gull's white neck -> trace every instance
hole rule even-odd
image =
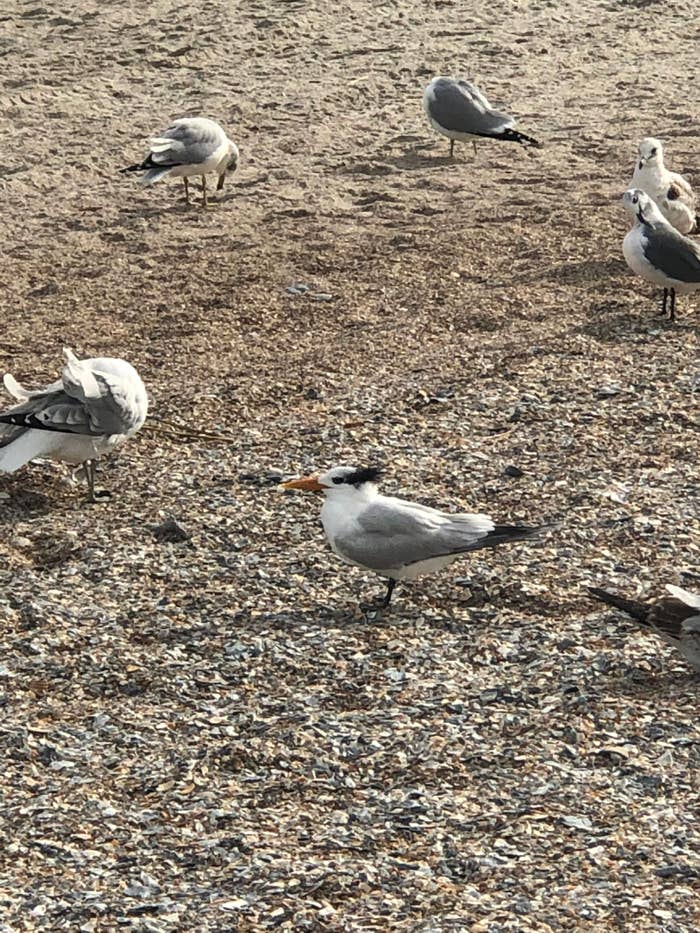
[[[654,162],[646,162],[641,169],[636,164],[633,180],[636,186],[637,181],[644,184],[637,185],[642,187],[646,184],[660,184],[664,179],[667,173],[662,157],[657,157]]]
[[[656,226],[664,224],[668,226],[668,222],[654,202],[644,208],[644,221],[640,221],[639,217],[636,218],[638,226],[647,225]]]

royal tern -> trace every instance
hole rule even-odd
[[[189,205],[189,192],[188,177],[198,175],[202,176],[202,205],[207,206],[206,174],[213,173],[218,174],[217,192],[223,188],[226,173],[235,171],[238,163],[239,153],[237,146],[229,139],[221,126],[213,120],[200,117],[186,117],[175,120],[160,136],[151,139],[150,152],[143,162],[121,169],[122,173],[144,171],[145,175],[139,180],[142,185],[151,185],[166,176],[183,177],[186,201]]]
[[[361,469],[350,466],[337,466],[318,476],[306,476],[283,483],[284,488],[320,492],[325,496],[321,512],[321,520],[332,550],[343,560],[388,578],[388,586],[383,605],[388,607],[396,583],[444,568],[467,552],[532,537],[544,528],[513,525],[497,525],[485,514],[449,513],[398,498],[381,495],[376,484],[380,471],[373,467]]]
[[[700,596],[691,593],[677,586],[667,585],[666,589],[672,595],[661,597],[654,601],[647,603],[618,596],[599,588],[589,587],[589,591],[594,598],[620,610],[660,637],[679,652],[692,667],[700,672]]]
[[[644,138],[639,145],[631,186],[642,190],[653,199],[668,222],[683,235],[697,229],[698,223],[696,198],[691,186],[683,176],[667,170],[664,163],[662,142],[654,138]]]
[[[624,238],[623,253],[628,265],[635,273],[648,281],[663,287],[662,315],[666,313],[669,294],[670,298],[669,316],[672,321],[675,317],[675,294],[689,293],[700,288],[700,245],[681,234],[669,224],[652,198],[640,189],[635,188],[627,190],[623,196],[623,204],[628,213],[634,220],[634,225]]]
[[[135,369],[124,360],[111,358],[77,359],[70,349],[64,349],[67,361],[59,380],[43,389],[26,390],[9,373],[3,377],[6,390],[20,403],[0,414],[0,472],[11,473],[35,458],[49,458],[73,464],[84,464],[91,501],[95,501],[95,460],[132,436],[141,428],[147,415],[148,401],[144,385]]]
[[[514,129],[516,121],[512,116],[494,109],[484,95],[472,84],[467,81],[444,77],[436,77],[425,88],[423,100],[426,113],[431,126],[438,132],[450,140],[450,158],[453,154],[455,140],[464,141],[471,140],[476,153],[476,141],[478,137],[519,143],[538,147],[542,145],[536,140]]]

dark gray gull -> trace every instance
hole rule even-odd
[[[221,126],[213,120],[200,117],[188,117],[175,120],[160,136],[151,139],[150,152],[143,162],[121,169],[121,173],[145,172],[139,182],[147,187],[165,176],[183,177],[186,201],[189,205],[189,192],[188,177],[200,175],[202,179],[202,205],[207,206],[206,174],[213,173],[218,174],[217,192],[223,188],[226,173],[234,171],[238,165],[239,153],[237,146],[229,139]]]
[[[427,86],[424,93],[424,107],[431,126],[450,140],[450,156],[453,156],[454,142],[471,140],[476,153],[476,139],[482,137],[540,147],[540,142],[514,129],[516,121],[512,116],[493,108],[485,96],[472,84],[467,81],[444,77],[436,77]]]
[[[388,586],[383,606],[388,606],[397,581],[409,580],[444,568],[468,552],[530,538],[542,532],[547,526],[498,525],[486,514],[450,513],[402,499],[381,495],[376,484],[380,471],[373,467],[362,469],[350,466],[338,466],[318,476],[306,476],[283,483],[284,488],[324,493],[324,501],[321,511],[321,521],[332,550],[343,560],[388,578]]]
[[[95,460],[132,436],[141,428],[147,416],[148,400],[145,387],[135,368],[122,359],[108,358],[78,359],[67,347],[64,351],[67,361],[59,380],[42,389],[28,391],[8,373],[4,378],[5,389],[20,403],[0,414],[0,472],[11,473],[33,459],[48,458],[74,464],[84,464],[91,501],[95,501]]]
[[[633,188],[626,191],[623,196],[623,204],[630,217],[634,219],[634,225],[623,240],[623,253],[629,267],[638,275],[650,282],[663,287],[662,314],[666,314],[668,308],[670,320],[675,320],[675,294],[687,294],[700,288],[700,245],[680,233],[666,220],[655,201],[641,189]]]
[[[666,589],[671,594],[647,603],[615,595],[599,588],[589,587],[590,594],[596,599],[620,610],[646,628],[653,632],[678,651],[693,668],[700,672],[700,596],[691,593],[677,586],[667,585]]]

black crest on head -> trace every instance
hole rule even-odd
[[[375,482],[381,474],[381,469],[376,467],[369,467],[359,469],[354,472],[349,474],[343,478],[343,482],[350,485],[359,486],[367,482]]]

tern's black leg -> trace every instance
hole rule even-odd
[[[663,288],[663,294],[662,307],[661,316],[666,316],[667,308],[668,288]]]
[[[670,304],[670,313],[669,318],[671,321],[675,321],[675,300],[676,296],[675,289],[671,287],[670,292],[671,301]]]
[[[191,204],[190,203],[189,192],[189,187],[188,178],[185,176],[183,176],[183,179],[185,191],[185,200],[187,205]]]
[[[388,581],[387,591],[384,599],[382,605],[385,608],[389,606],[394,589],[397,581],[391,578]]]
[[[454,144],[454,140],[450,138],[450,147],[449,152],[450,158],[453,158]]]
[[[476,140],[473,139],[472,141],[474,153],[476,156],[477,152],[477,145]]]

